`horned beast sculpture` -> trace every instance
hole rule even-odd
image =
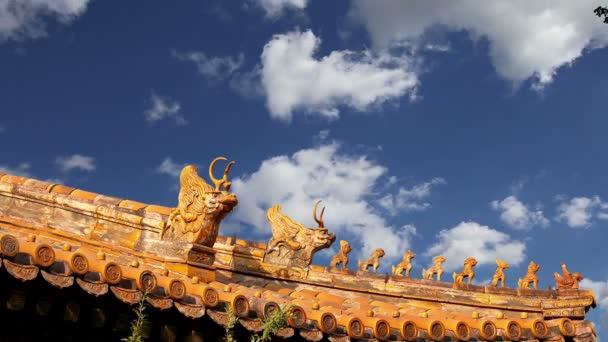
[[[267,212],[267,218],[271,226],[273,235],[268,244],[264,261],[277,264],[305,267],[310,265],[314,253],[321,249],[330,247],[335,239],[335,234],[329,234],[327,229],[324,227],[323,216],[325,208],[322,209],[318,218],[317,215],[317,207],[320,201],[317,201],[313,208],[313,219],[318,223],[318,228],[306,228],[301,224],[294,221],[289,217],[281,213],[281,205],[276,205],[270,208]]]
[[[205,180],[198,176],[198,168],[193,165],[188,165],[183,168],[180,174],[180,189],[177,207],[171,211],[165,227],[161,233],[161,239],[172,241],[183,241],[212,247],[217,237],[221,220],[226,217],[238,203],[236,195],[229,192],[232,183],[228,181],[228,174],[235,161],[228,163],[220,180],[216,179],[213,174],[213,169],[216,163],[221,160],[227,160],[223,157],[217,157],[209,165],[209,177],[215,187],[210,186]]]

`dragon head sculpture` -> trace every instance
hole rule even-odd
[[[184,241],[212,247],[217,237],[221,220],[226,217],[238,203],[237,196],[229,191],[232,183],[228,181],[228,173],[234,162],[227,163],[222,179],[216,179],[213,174],[213,168],[218,161],[227,159],[223,157],[218,157],[211,162],[209,168],[209,176],[214,186],[208,185],[198,174],[198,168],[193,165],[184,166],[180,174],[180,189],[177,207],[171,211],[165,228],[161,234],[161,239],[173,241]]]
[[[325,207],[322,209],[318,218],[317,215],[317,207],[320,201],[316,201],[313,210],[313,218],[318,224],[318,228],[306,228],[301,224],[294,221],[287,216],[281,213],[281,207],[277,205],[270,208],[267,213],[267,218],[271,226],[273,235],[268,244],[265,261],[277,264],[305,267],[309,265],[315,252],[322,249],[330,247],[335,240],[335,234],[331,233],[324,227],[323,216]]]

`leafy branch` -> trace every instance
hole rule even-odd
[[[289,304],[283,308],[285,309],[276,308],[263,323],[263,328],[261,336],[257,334],[251,335],[251,342],[263,342],[270,341],[273,335],[288,326],[288,320],[294,318],[294,316],[291,312],[293,305]],[[225,342],[236,342],[234,335],[234,329],[239,322],[239,318],[235,315],[232,307],[228,305],[227,312],[228,320],[225,329],[226,333]]]
[[[146,308],[146,300],[148,293],[147,291],[143,293],[141,298],[138,303],[137,307],[132,310],[135,312],[137,318],[131,323],[131,334],[129,337],[121,339],[121,341],[128,342],[142,342],[143,338],[142,334],[144,325],[146,324],[146,319],[147,315],[144,312]]]
[[[283,310],[279,309],[275,309],[270,315],[267,320],[264,321],[262,335],[260,336],[256,334],[251,337],[251,342],[259,342],[270,341],[273,335],[274,335],[279,331],[287,327],[288,325],[288,319],[293,319],[293,315],[291,312],[292,304],[288,304]]]
[[[604,23],[607,23],[608,25],[608,8],[603,6],[598,6],[594,11],[595,15],[599,17],[604,17]]]
[[[237,316],[235,315],[232,307],[228,305],[227,313],[228,317],[228,321],[227,324],[225,328],[226,334],[226,342],[237,342],[234,338],[234,329],[236,325],[237,325],[239,321]]]

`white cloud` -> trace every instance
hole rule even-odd
[[[244,64],[244,55],[241,53],[235,57],[230,56],[220,57],[215,56],[211,57],[202,52],[197,52],[181,53],[174,51],[172,51],[173,56],[180,60],[193,62],[197,67],[199,73],[208,78],[214,80],[222,80],[228,78]]]
[[[240,95],[246,98],[260,98],[266,96],[263,87],[262,89],[261,79],[260,66],[258,65],[251,70],[243,72],[235,72],[230,78],[229,82],[229,86]]]
[[[233,189],[239,199],[239,205],[230,219],[255,227],[254,232],[270,235],[270,228],[265,216],[266,211],[271,205],[280,204],[283,208],[283,212],[309,227],[317,227],[312,218],[312,206],[316,200],[321,199],[326,207],[324,221],[330,232],[336,232],[338,240],[348,237],[355,248],[353,259],[367,257],[370,252],[377,248],[383,248],[387,255],[384,259],[399,258],[408,247],[410,238],[415,232],[415,226],[405,226],[401,228],[393,227],[375,209],[379,195],[375,194],[379,180],[386,175],[387,169],[362,155],[349,155],[341,153],[337,143],[330,143],[316,147],[300,150],[290,156],[284,155],[273,157],[262,162],[258,170],[251,174],[233,180]]]
[[[423,211],[429,209],[431,204],[422,200],[429,198],[430,197],[432,188],[438,185],[445,184],[445,179],[437,177],[430,180],[430,181],[415,185],[409,189],[402,187],[401,186],[396,194],[388,194],[380,199],[379,204],[393,214],[395,214],[401,211]]]
[[[522,230],[529,229],[535,226],[546,227],[549,225],[549,221],[543,214],[542,210],[531,210],[514,196],[509,196],[501,201],[496,200],[491,202],[491,206],[493,209],[501,212],[500,219],[506,224],[512,228]]]
[[[532,78],[534,88],[539,89],[551,82],[560,67],[570,65],[583,54],[584,50],[604,47],[608,45],[608,31],[603,23],[593,16],[592,10],[598,5],[597,0],[559,0],[551,1],[499,0],[481,3],[475,0],[456,0],[447,2],[439,0],[415,1],[387,0],[354,0],[351,11],[352,17],[365,25],[376,47],[385,48],[396,44],[417,45],[429,38],[424,34],[431,28],[439,26],[450,31],[467,31],[473,40],[486,39],[489,43],[489,55],[499,76],[518,84]]]
[[[153,123],[165,119],[174,119],[177,125],[186,125],[187,122],[180,112],[181,106],[178,102],[171,99],[167,97],[160,96],[153,92],[151,95],[149,102],[149,106],[144,112],[144,117],[149,123]]]
[[[385,53],[374,54],[369,51],[358,53],[346,50],[332,51],[329,55],[318,58],[314,56],[320,46],[320,39],[309,30],[305,32],[291,32],[275,35],[265,46],[262,53],[261,79],[267,98],[267,105],[272,117],[287,121],[291,119],[294,111],[299,110],[310,113],[317,113],[332,120],[339,116],[339,106],[347,106],[358,111],[365,111],[374,106],[407,94],[413,95],[418,83],[417,75],[411,71],[406,58],[394,58]]]
[[[603,209],[608,209],[608,203],[603,202],[597,195],[592,197],[577,197],[573,198],[568,202],[563,202],[557,207],[558,214],[557,219],[561,221],[565,221],[568,226],[572,228],[588,228],[592,225],[592,221],[594,217],[601,219],[608,219],[608,213],[599,211]]]
[[[608,203],[606,202],[604,202],[600,204],[600,209],[601,211],[597,213],[597,218],[603,220],[608,220]]]
[[[6,165],[0,164],[0,173],[10,174],[25,177],[30,177],[30,173],[31,165],[30,163],[24,162],[25,163],[21,163],[14,167]]]
[[[90,172],[96,169],[95,162],[93,157],[81,155],[79,154],[75,154],[70,156],[64,157],[59,157],[54,161],[58,166],[62,172],[68,172],[72,170],[78,170]]]
[[[166,157],[157,168],[156,171],[161,174],[165,174],[174,177],[179,177],[179,175],[182,169],[185,165],[181,165],[176,163],[170,157]]]
[[[332,132],[328,129],[326,129],[319,131],[313,138],[314,140],[319,142],[323,142],[327,141],[331,133]]]
[[[597,303],[602,310],[608,310],[608,281],[595,281],[590,279],[584,278],[579,284],[579,288],[584,289],[589,289],[593,291],[596,299]]]
[[[525,244],[521,241],[514,240],[507,234],[475,222],[462,222],[452,228],[440,231],[437,237],[439,241],[430,247],[425,253],[427,256],[432,257],[436,255],[443,255],[447,260],[444,264],[445,271],[452,271],[462,267],[465,259],[468,257],[473,257],[477,259],[479,265],[494,265],[497,258],[505,261],[512,265],[518,265],[525,259]]]
[[[12,39],[35,38],[45,36],[46,32],[45,24],[44,20],[50,16],[62,23],[68,23],[84,13],[88,4],[89,0],[0,0],[0,42],[4,40]]]
[[[518,195],[524,187],[529,180],[528,177],[522,177],[517,180],[511,183],[510,190],[513,195]]]
[[[287,10],[291,9],[298,10],[302,10],[307,7],[308,0],[252,0],[265,11],[267,17],[274,18],[278,17],[282,14]]]
[[[6,132],[6,127],[4,125],[0,125],[0,134]]]
[[[446,44],[437,44],[429,43],[425,45],[424,49],[428,51],[439,52],[449,52],[451,49],[450,45]]]
[[[211,57],[202,52],[196,52],[182,53],[172,50],[171,52],[174,57],[182,61],[186,61],[193,62],[197,67],[199,74],[206,78],[211,84],[217,84],[221,81],[227,81],[229,87],[240,95],[246,98],[257,98],[265,95],[261,85],[260,74],[261,76],[259,64],[250,70],[245,71],[241,71],[245,58],[243,53],[239,53],[236,57],[228,56],[221,57],[215,56]]]

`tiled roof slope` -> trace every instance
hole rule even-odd
[[[77,285],[92,295],[101,295],[109,291],[124,302],[136,303],[145,289],[151,293],[147,301],[160,310],[174,306],[185,316],[193,318],[207,314],[219,324],[227,324],[227,308],[231,307],[245,328],[260,332],[263,321],[275,307],[292,307],[293,318],[289,320],[290,327],[279,333],[285,338],[297,333],[312,342],[328,337],[333,341],[362,340],[533,340],[561,341],[575,337],[577,341],[595,341],[593,325],[584,319],[586,311],[594,304],[593,292],[585,290],[544,290],[508,289],[463,285],[362,272],[336,270],[314,265],[307,267],[287,267],[264,262],[267,244],[219,236],[214,246],[215,262],[211,266],[190,261],[183,243],[160,241],[159,236],[164,229],[172,208],[143,204],[22,177],[0,174],[0,256],[7,272],[24,281],[34,279],[39,274],[50,283],[61,288]]]

